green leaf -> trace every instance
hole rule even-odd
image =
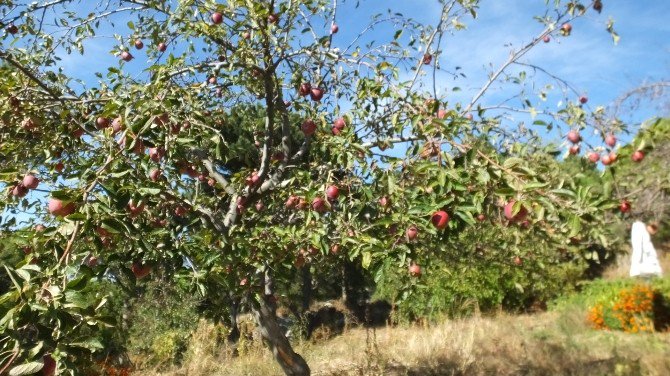
[[[42,369],[44,365],[42,361],[36,361],[38,362],[33,362],[22,364],[12,368],[9,372],[9,376],[13,376],[30,375],[35,374]]]

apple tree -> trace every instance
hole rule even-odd
[[[0,180],[4,183],[2,229],[7,233],[22,229],[20,242],[27,252],[20,262],[4,266],[12,284],[0,299],[1,369],[15,374],[71,372],[84,366],[86,355],[103,347],[95,331],[112,324],[104,317],[105,295],[85,299],[82,290],[98,281],[139,281],[158,269],[206,296],[243,297],[258,321],[262,337],[287,375],[308,375],[310,366],[293,349],[276,321],[277,282],[306,267],[318,270],[344,258],[361,264],[379,277],[396,272],[409,293],[434,260],[456,257],[480,230],[505,233],[503,257],[514,257],[526,240],[563,247],[569,238],[599,239],[602,213],[614,207],[609,195],[561,178],[555,172],[556,145],[546,145],[536,128],[556,127],[573,143],[581,142],[578,131],[591,125],[586,97],[566,93],[563,109],[546,121],[535,121],[532,127],[508,122],[502,108],[486,108],[482,103],[490,87],[510,81],[508,73],[530,50],[556,38],[570,37],[573,20],[602,7],[602,2],[553,1],[539,21],[538,32],[510,54],[471,100],[461,103],[436,93],[437,75],[449,71],[440,62],[442,43],[477,14],[480,4],[474,0],[436,1],[441,10],[436,25],[427,25],[392,11],[374,16],[368,24],[342,39],[342,7],[355,5],[335,0],[202,1],[186,0],[105,0],[93,6],[68,0],[30,2],[12,0],[0,2],[0,25],[4,31],[0,44]],[[86,57],[76,63],[96,71],[86,77],[64,67],[77,53]],[[529,101],[521,100],[518,108],[530,113]]]

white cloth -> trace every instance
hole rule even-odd
[[[632,250],[630,276],[656,275],[661,276],[662,272],[655,249],[651,241],[651,237],[646,228],[646,226],[643,222],[637,221],[632,226],[631,236]]]

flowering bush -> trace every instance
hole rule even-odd
[[[663,298],[660,292],[649,285],[643,284],[639,284],[632,287],[620,290],[616,299],[605,302],[600,302],[591,307],[588,314],[588,320],[596,330],[621,330],[628,333],[649,332],[654,332],[656,326],[660,327],[664,327],[666,323],[660,323],[656,314],[659,310],[658,304],[663,304]]]

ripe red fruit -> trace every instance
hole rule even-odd
[[[605,138],[605,144],[610,147],[614,147],[616,145],[617,141],[617,140],[615,136],[611,134],[608,134]]]
[[[629,201],[625,200],[621,201],[619,208],[622,213],[626,213],[630,212],[631,208],[631,205]]]
[[[19,32],[17,25],[11,24],[7,26],[6,29],[7,32],[13,35]]]
[[[578,131],[574,130],[570,130],[567,135],[567,139],[572,143],[575,144],[581,141],[581,137]]]
[[[389,206],[390,204],[390,199],[386,196],[384,196],[379,199],[379,205],[383,208],[385,208]]]
[[[121,117],[116,117],[112,122],[112,133],[115,134],[119,132],[123,129],[123,121]]]
[[[22,181],[22,184],[25,188],[30,189],[36,189],[39,184],[39,179],[33,175],[32,174],[28,174],[26,175],[25,175]]]
[[[291,194],[285,203],[285,207],[288,209],[295,208],[300,200],[298,196],[292,195]]]
[[[522,263],[522,259],[518,256],[515,256],[514,259],[514,264],[518,266],[521,266],[523,262]]]
[[[342,130],[346,127],[346,123],[344,118],[340,117],[333,122],[333,128],[335,128],[341,131]]]
[[[185,216],[188,212],[189,211],[187,207],[183,206],[180,205],[175,208],[174,212],[177,217],[181,217]]]
[[[418,229],[414,226],[410,226],[406,231],[406,235],[407,237],[410,241],[416,239],[416,238],[418,235]]]
[[[110,237],[111,235],[111,233],[102,227],[97,227],[96,230],[97,234],[101,237]]]
[[[543,42],[545,43],[549,43],[551,39],[552,38],[548,35],[547,35],[543,37]]]
[[[211,21],[215,24],[221,24],[223,21],[223,16],[221,13],[217,12],[216,12],[211,15]]]
[[[610,152],[609,157],[612,163],[616,162],[616,161],[618,157],[616,153],[614,152]]]
[[[472,119],[473,121],[473,115],[470,113],[469,113],[465,115],[465,118],[471,121]]]
[[[326,197],[330,200],[336,200],[339,196],[339,189],[337,186],[333,185],[329,186],[328,186],[326,190]]]
[[[641,162],[644,158],[645,155],[643,151],[639,150],[637,150],[632,154],[631,159],[635,162]]]
[[[505,205],[504,210],[504,214],[507,219],[512,222],[519,222],[525,220],[526,216],[527,216],[528,212],[524,206],[520,206],[519,210],[515,215],[513,209],[516,202],[515,200],[511,200]]]
[[[124,51],[120,54],[120,58],[125,61],[127,62],[131,61],[134,57],[133,56],[130,52],[126,51]]]
[[[330,248],[330,253],[334,255],[338,254],[340,250],[340,245],[338,244],[333,244]]]
[[[315,197],[317,198],[314,198],[311,204],[312,209],[317,212],[322,213],[328,210],[328,207],[325,200],[324,199],[320,197]]]
[[[256,171],[254,171],[251,175],[245,179],[245,182],[247,186],[253,186],[257,185],[260,181],[260,177]]]
[[[62,201],[58,199],[52,198],[48,204],[48,211],[53,215],[63,217],[61,216],[66,216],[71,214],[75,212],[75,207],[74,203],[67,203],[67,204]]]
[[[211,76],[210,78],[209,76],[208,82],[209,84],[214,85],[217,83],[217,78],[215,76]]]
[[[159,180],[162,174],[160,169],[152,169],[149,174],[150,179],[155,182]]]
[[[82,137],[84,133],[85,133],[83,129],[79,128],[77,128],[71,133],[74,138],[78,138]]]
[[[300,96],[306,96],[310,94],[312,88],[310,83],[302,83],[299,87],[299,88],[298,92]]]
[[[335,34],[338,33],[339,29],[338,25],[334,23],[331,26],[331,34]]]
[[[588,97],[584,95],[583,95],[579,97],[579,102],[582,104],[586,104],[588,101]]]
[[[588,155],[588,159],[593,163],[597,163],[600,159],[600,155],[598,153],[594,152],[590,152]]]
[[[324,92],[324,90],[320,88],[312,88],[310,92],[310,98],[314,101],[319,101],[323,98]]]
[[[301,128],[301,129],[305,136],[310,136],[314,134],[316,130],[317,127],[313,120],[309,119],[307,119],[302,123]]]
[[[477,220],[480,222],[482,222],[486,220],[486,215],[484,214],[480,214],[477,216]]]
[[[34,227],[36,228],[34,228],[36,232],[42,232],[46,230],[46,227],[44,225],[40,224],[39,224]]]
[[[275,162],[281,162],[284,160],[284,156],[285,157],[283,152],[279,151],[279,152],[274,153],[271,158],[272,161]]]
[[[141,214],[145,207],[143,203],[138,205],[136,204],[131,200],[128,204],[128,209],[130,212],[130,218],[134,218]]]
[[[409,266],[409,274],[414,277],[418,277],[421,276],[421,269],[419,265],[414,263]]]
[[[443,109],[439,109],[437,115],[438,118],[440,119],[444,119],[446,117],[447,113],[447,111]]]
[[[248,40],[251,38],[251,33],[248,31],[246,31],[242,33],[242,38]]]
[[[276,24],[279,20],[279,18],[278,14],[272,14],[268,16],[268,22],[272,24]]]
[[[151,273],[151,266],[147,265],[144,264],[138,261],[137,261],[132,264],[131,269],[136,279],[140,279],[144,278]]]
[[[438,229],[445,229],[449,221],[449,216],[447,212],[441,210],[436,212],[432,215],[431,220],[432,224]]]
[[[143,40],[137,39],[134,43],[136,49],[141,50],[144,46],[144,45],[142,41]]]
[[[58,172],[62,172],[64,168],[64,164],[61,162],[59,162],[54,165],[54,170]]]
[[[161,147],[155,147],[153,148],[149,148],[149,156],[151,160],[157,163],[162,159],[165,153],[165,149]]]
[[[96,127],[99,129],[104,129],[108,127],[109,125],[109,119],[105,117],[98,117],[96,120]]]
[[[422,60],[423,64],[428,65],[430,65],[432,61],[432,55],[427,53],[425,55],[424,53]]]
[[[56,362],[50,354],[45,354],[42,359],[43,363],[43,366],[41,370],[41,375],[44,376],[54,376],[56,371],[57,364]]]
[[[562,31],[564,35],[570,35],[572,28],[571,24],[567,23],[566,23],[561,26],[561,31]]]
[[[19,184],[15,186],[14,187],[11,192],[14,197],[18,197],[19,198],[23,197],[28,193],[28,189],[22,185],[20,184]]]
[[[260,201],[256,202],[255,207],[257,211],[262,211],[265,207],[263,202],[259,200]]]
[[[597,11],[599,13],[601,12],[603,8],[603,4],[602,4],[601,0],[595,0],[593,4],[593,9]]]
[[[161,42],[162,43],[159,43],[157,48],[159,52],[165,52],[167,48],[167,45],[165,43]]]
[[[601,161],[603,164],[603,165],[607,166],[613,163],[609,154],[606,154],[601,157]]]
[[[569,154],[572,155],[577,155],[580,151],[580,146],[578,145],[572,145],[569,149]]]

